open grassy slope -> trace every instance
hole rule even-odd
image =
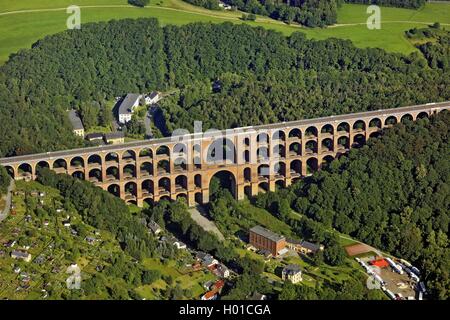
[[[352,40],[358,47],[380,47],[389,51],[409,53],[416,49],[403,37],[403,32],[414,27],[422,27],[428,23],[438,21],[445,25],[450,25],[450,4],[432,3],[419,10],[412,10],[392,8],[382,8],[382,29],[374,31],[368,30],[364,24],[368,16],[363,5],[344,5],[339,12],[338,25],[324,29],[317,28],[311,29],[303,28],[297,25],[287,25],[282,22],[259,16],[256,22],[244,22],[250,24],[280,31],[287,35],[300,30],[306,32],[309,38],[324,39],[330,37],[336,37]],[[48,34],[52,34],[65,30],[67,17],[66,8],[74,2],[70,0],[0,0],[0,63],[4,63],[10,54],[24,48],[29,48],[34,42]],[[212,11],[190,5],[179,0],[153,0],[148,8],[136,8],[127,5],[126,0],[79,0],[75,3],[81,7],[81,19],[83,23],[115,19],[145,17],[157,17],[162,24],[174,24],[178,25],[198,21],[220,23],[226,21],[237,23],[243,23],[240,12]]]

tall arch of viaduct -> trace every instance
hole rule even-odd
[[[252,196],[261,191],[274,191],[277,186],[289,186],[295,180],[308,175],[321,168],[324,164],[345,153],[351,148],[361,146],[370,138],[379,134],[382,129],[406,120],[414,121],[419,118],[428,117],[441,111],[450,109],[450,102],[446,102],[358,113],[226,130],[221,131],[180,135],[166,138],[112,145],[6,158],[0,159],[0,162],[16,180],[34,180],[38,167],[47,167],[59,173],[64,173],[90,181],[96,185],[120,197],[128,203],[134,203],[140,206],[146,201],[152,203],[164,199],[174,200],[181,197],[185,198],[190,206],[209,202],[209,185],[213,175],[224,171],[232,177],[232,188],[236,199],[242,199],[246,195]]]

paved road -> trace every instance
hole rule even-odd
[[[380,117],[388,115],[400,115],[404,113],[422,111],[428,111],[438,109],[450,109],[450,101],[439,103],[429,103],[429,104],[377,110],[317,118],[313,119],[308,119],[286,122],[255,126],[251,126],[224,130],[213,133],[197,133],[179,136],[131,142],[118,145],[108,145],[97,147],[83,148],[37,154],[14,157],[0,159],[0,164],[3,165],[13,164],[19,162],[49,160],[61,158],[68,156],[77,156],[81,153],[85,154],[127,150],[131,148],[147,147],[150,145],[155,146],[164,145],[178,141],[186,141],[191,139],[210,138],[217,137],[219,133],[225,136],[244,134],[260,130],[288,129],[296,127],[318,125],[325,123],[334,123],[360,119],[366,117]]]
[[[225,239],[224,237],[217,227],[214,222],[208,219],[204,216],[205,213],[203,208],[201,206],[197,206],[197,207],[189,209],[189,211],[193,220],[201,227],[206,231],[215,234],[220,239],[218,240],[224,241]]]
[[[0,213],[0,222],[1,222],[6,218],[9,213],[11,204],[12,196],[12,192],[14,188],[15,184],[14,185],[14,180],[11,180],[10,185],[8,188],[7,194],[2,196],[5,200],[5,207],[3,211],[3,212]]]

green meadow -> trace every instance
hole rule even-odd
[[[245,22],[240,19],[241,12],[212,11],[190,5],[180,0],[152,0],[150,6],[145,8],[137,8],[127,5],[127,0],[79,0],[75,3],[81,7],[81,22],[84,23],[116,19],[146,17],[153,17],[158,18],[162,25],[171,24],[180,25],[192,22],[206,22],[221,23],[227,21],[235,23],[245,23],[279,31],[286,35],[290,34],[295,31],[305,32],[309,38],[322,39],[333,37],[351,40],[357,47],[379,47],[392,52],[399,52],[407,54],[415,50],[414,46],[404,38],[404,31],[414,27],[422,27],[429,23],[438,21],[445,27],[450,27],[450,4],[436,3],[429,3],[423,8],[419,10],[414,10],[391,8],[381,8],[382,22],[381,30],[368,30],[365,24],[367,19],[366,6],[360,5],[344,5],[338,12],[338,25],[326,28],[304,28],[298,25],[290,25],[265,17],[258,17],[256,22]],[[65,9],[75,1],[71,0],[0,0],[0,63],[4,63],[8,58],[10,54],[24,48],[29,48],[33,43],[47,35],[60,32],[66,29],[66,22],[68,15]]]

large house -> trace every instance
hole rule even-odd
[[[282,273],[282,279],[285,281],[289,280],[290,281],[294,284],[298,283],[298,282],[302,281],[302,273],[300,267],[300,266],[294,264],[290,264],[283,268]]]
[[[129,93],[126,96],[120,104],[118,110],[118,117],[119,123],[125,124],[130,121],[133,113],[135,109],[139,104],[141,98],[140,94]]]
[[[114,132],[112,133],[108,133],[104,135],[105,142],[108,144],[121,144],[125,142],[124,132]]]
[[[23,260],[27,262],[31,261],[31,254],[30,254],[26,252],[17,250],[13,250],[11,253],[11,257],[15,259],[19,259]]]
[[[69,119],[72,125],[73,129],[73,133],[76,135],[84,138],[85,133],[83,124],[77,112],[78,111],[71,109],[68,114],[69,115]]]
[[[154,91],[149,94],[150,95],[145,96],[145,101],[146,105],[156,104],[161,98],[160,93],[155,91]]]
[[[292,239],[287,239],[287,247],[292,250],[305,254],[314,254],[320,251],[324,250],[324,246],[319,244],[315,244],[307,241],[303,241]]]
[[[256,226],[250,229],[249,239],[251,245],[258,249],[269,252],[275,257],[285,253],[286,249],[286,241],[285,237],[274,233],[271,231],[260,226]]]

